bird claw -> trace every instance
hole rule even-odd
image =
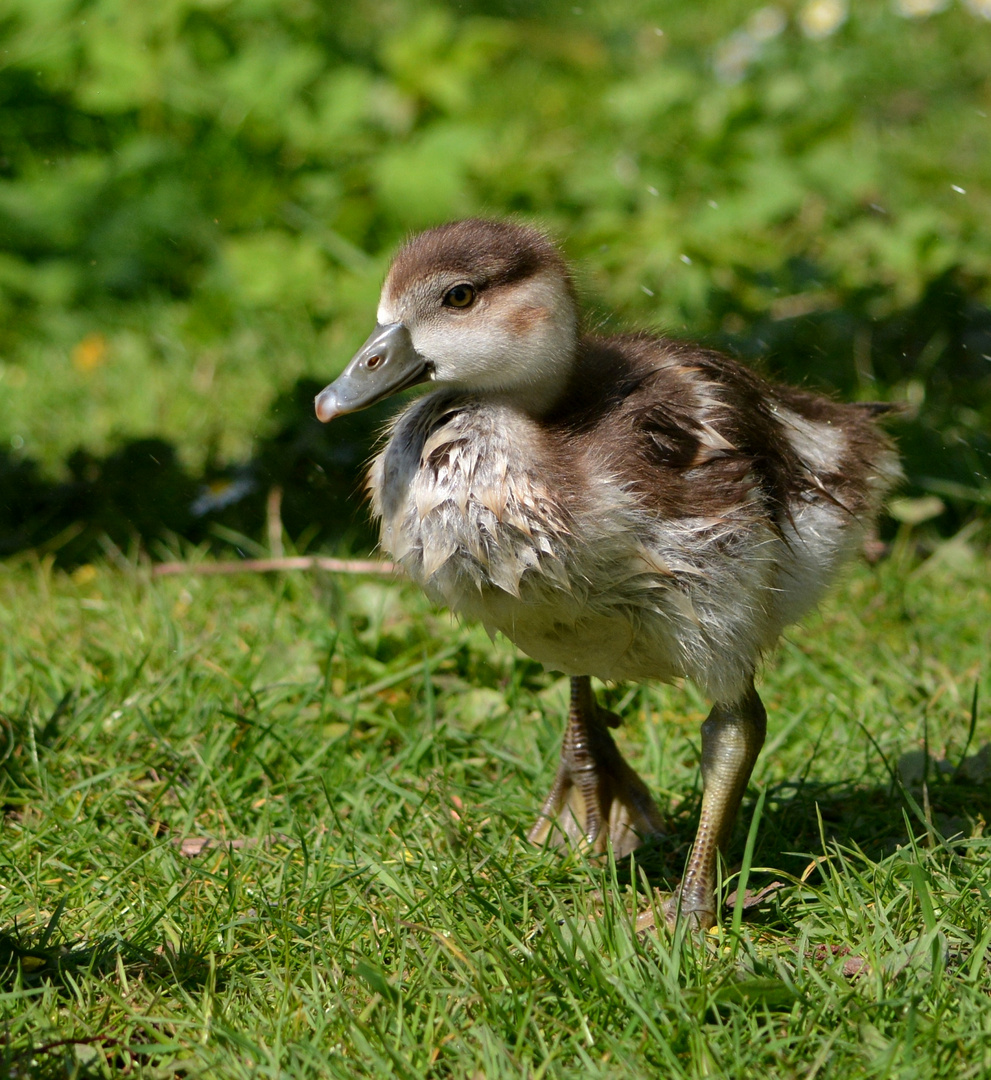
[[[661,924],[669,933],[673,932],[678,922],[686,923],[690,930],[707,930],[716,924],[716,915],[711,902],[697,906],[687,907],[680,888],[665,897],[657,897],[658,902],[639,914],[635,922],[635,931],[639,934],[658,929]]]
[[[567,771],[561,769],[550,794],[527,838],[534,844],[570,845],[578,849],[601,854],[611,847],[616,858],[624,858],[652,837],[664,834],[662,817],[639,778],[630,768],[636,787],[617,790],[617,777],[599,774],[597,778],[600,791],[589,801]]]
[[[568,845],[602,854],[610,845],[616,858],[624,858],[649,838],[665,833],[663,818],[643,781],[622,757],[607,728],[619,726],[619,718],[597,706],[587,679],[575,679],[573,687],[572,705],[555,782],[529,835],[530,841],[536,844]]]

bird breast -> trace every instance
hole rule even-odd
[[[746,506],[717,521],[692,517],[668,522],[645,510],[640,499],[590,451],[549,445],[541,426],[511,406],[438,391],[411,405],[394,423],[388,444],[374,461],[369,479],[373,511],[380,521],[382,545],[432,597],[462,617],[479,620],[491,634],[502,632],[534,659],[567,674],[591,674],[606,680],[690,677],[709,692],[726,700],[746,683],[762,650],[771,646],[779,630],[769,612],[781,541],[758,513]]]
[[[466,588],[476,593],[493,588],[515,598],[521,597],[521,583],[526,571],[536,571],[542,576],[561,577],[561,561],[572,526],[560,495],[552,496],[553,478],[539,473],[533,433],[517,411],[494,403],[483,404],[435,393],[412,406],[396,420],[388,446],[373,464],[370,480],[373,510],[381,522],[382,543],[417,581],[460,612]]]

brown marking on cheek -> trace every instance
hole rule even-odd
[[[551,314],[548,308],[543,306],[526,306],[510,310],[505,320],[507,328],[515,335],[523,336],[536,326],[547,321]]]

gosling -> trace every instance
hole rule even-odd
[[[876,424],[885,406],[836,403],[814,393],[770,383],[716,351],[644,332],[602,336],[582,332],[572,277],[558,249],[541,231],[509,221],[464,220],[434,228],[410,240],[396,255],[382,288],[375,329],[338,378],[316,397],[316,414],[324,423],[426,381],[434,387],[398,413],[371,468],[368,485],[384,548],[435,601],[508,637],[528,656],[571,677],[570,709],[556,778],[529,837],[535,843],[571,843],[624,857],[645,840],[663,833],[664,820],[645,784],[620,754],[609,731],[621,721],[597,704],[589,677],[610,681],[690,678],[714,703],[701,729],[703,794],[699,827],[682,882],[664,908],[669,923],[681,916],[704,928],[715,923],[717,868],[766,732],[766,712],[754,686],[755,671],[784,629],[813,607],[870,530],[884,495],[901,475],[892,443]]]

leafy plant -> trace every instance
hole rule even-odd
[[[222,5],[176,0],[148,6],[105,0],[10,0],[0,27],[0,377],[4,389],[0,435],[52,471],[78,446],[105,456],[127,438],[163,437],[197,471],[219,456],[230,465],[247,461],[272,400],[302,376],[330,379],[364,335],[389,253],[408,231],[459,215],[519,213],[543,222],[564,239],[594,312],[612,311],[621,325],[654,325],[709,339],[753,357],[770,353],[771,368],[857,396],[907,398],[920,413],[904,431],[913,494],[939,496],[949,506],[948,529],[988,502],[991,357],[987,310],[991,278],[988,23],[985,4],[819,0],[761,7],[725,0],[699,11],[673,2],[445,6],[412,0],[357,0],[343,8],[306,0]],[[104,357],[88,367],[80,350],[94,333],[104,336]]]

